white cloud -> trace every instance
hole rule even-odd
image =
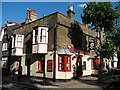
[[[80,7],[84,7],[85,6],[86,7],[88,5],[84,4],[80,4],[76,6]]]

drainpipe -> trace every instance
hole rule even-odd
[[[54,62],[54,66],[53,77],[53,81],[56,82],[56,43],[57,39],[56,41],[57,35],[56,30],[57,32],[57,26],[58,28],[57,24],[55,24],[54,35],[54,57],[53,55]]]

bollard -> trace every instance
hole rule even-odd
[[[45,71],[43,74],[43,79],[44,87],[46,82],[45,79]]]

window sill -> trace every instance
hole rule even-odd
[[[40,71],[35,72],[38,73],[44,73],[46,72]]]
[[[71,70],[67,71],[63,70],[59,70],[57,71],[64,72],[71,72]]]
[[[4,51],[8,51],[6,50],[1,50]]]

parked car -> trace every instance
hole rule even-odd
[[[118,69],[114,71],[112,77],[112,79],[120,79],[120,70]]]

